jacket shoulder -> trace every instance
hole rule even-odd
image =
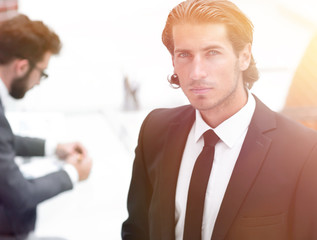
[[[309,140],[315,142],[316,144],[317,140],[317,131],[313,129],[309,128],[298,122],[280,113],[276,113],[277,124],[277,128],[280,129],[286,133],[287,133],[286,136],[291,137],[292,137],[298,141],[301,140],[305,142],[305,140]]]
[[[187,126],[189,122],[190,123],[194,121],[195,116],[195,112],[194,108],[190,105],[180,106],[182,107],[170,108],[166,108],[156,109],[149,113],[143,122],[141,128],[139,136],[139,141],[141,137],[145,142],[150,142],[155,141],[157,145],[160,139],[164,141],[165,137],[168,132],[169,128],[175,124],[179,124],[183,126]]]
[[[182,106],[174,108],[162,108],[156,109],[149,113],[144,122],[148,122],[150,124],[154,126],[163,126],[167,124],[180,122],[181,121],[186,117],[191,117],[193,116],[195,111],[193,107],[190,105],[184,105],[186,106]]]

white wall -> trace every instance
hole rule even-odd
[[[49,79],[40,86],[31,91],[24,100],[11,108],[16,109],[47,111],[55,110],[60,111],[95,111],[107,109],[121,109],[123,99],[123,75],[128,74],[132,80],[140,85],[139,97],[143,108],[149,108],[179,105],[187,102],[180,90],[174,90],[169,87],[165,77],[173,71],[169,54],[161,42],[161,34],[167,15],[171,8],[181,1],[171,0],[140,0],[132,1],[128,0],[116,1],[92,0],[88,1],[80,0],[19,0],[20,12],[27,14],[31,19],[41,19],[59,34],[63,42],[63,49],[61,55],[52,59],[48,71],[50,75]],[[292,75],[308,42],[315,26],[302,21],[297,16],[303,16],[303,10],[297,12],[293,6],[295,1],[286,1],[236,0],[237,5],[249,16],[255,25],[254,48],[254,55],[261,73],[261,79],[255,86],[253,91],[261,97],[273,109],[278,110],[282,107]],[[317,6],[312,4],[310,10]],[[310,23],[315,20],[309,19]]]

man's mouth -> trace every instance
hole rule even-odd
[[[189,90],[195,94],[204,94],[208,92],[213,88],[210,87],[194,87]]]

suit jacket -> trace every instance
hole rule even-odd
[[[215,223],[212,240],[300,240],[317,239],[317,189],[315,185],[317,181],[317,133],[268,109],[263,103],[256,99],[256,108],[240,153],[234,169]],[[141,128],[133,168],[131,183],[128,198],[128,207],[129,217],[122,225],[122,240],[175,240],[175,197],[178,174],[183,152],[188,135],[195,119],[194,109],[190,106],[184,106],[173,109],[163,109],[155,110],[146,117]]]
[[[25,179],[19,169],[14,160],[16,155],[23,156],[44,156],[44,140],[17,136],[13,134],[9,124],[4,114],[4,111],[0,100],[0,236],[14,236],[24,235],[33,230],[35,225],[36,215],[36,208],[37,204],[73,187],[70,179],[66,172],[62,170],[42,177],[30,180]]]

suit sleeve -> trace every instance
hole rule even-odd
[[[44,156],[45,152],[45,142],[43,139],[26,137],[19,136],[15,135],[14,138],[14,145],[15,151],[17,156],[22,156],[26,157],[35,156]]]
[[[127,208],[128,206],[128,219],[123,223],[122,228],[122,240],[149,240],[149,224],[148,219],[149,205],[151,197],[152,191],[150,181],[148,175],[145,161],[144,156],[143,147],[145,126],[149,117],[143,122],[140,132],[138,141],[138,145],[135,151],[135,157],[133,167],[132,177],[129,190]]]
[[[317,181],[317,147],[316,144],[312,151],[308,160],[304,166],[300,175],[295,196],[294,195],[293,222],[291,227],[292,231],[291,235],[293,240],[312,239],[317,239],[317,189],[316,185]]]
[[[29,180],[25,179],[19,169],[14,160],[15,156],[15,137],[14,137],[9,124],[6,119],[3,113],[0,110],[0,185],[0,203],[3,208],[9,211],[22,212],[36,207],[37,204],[73,187],[70,179],[66,172],[62,170],[37,179]]]

